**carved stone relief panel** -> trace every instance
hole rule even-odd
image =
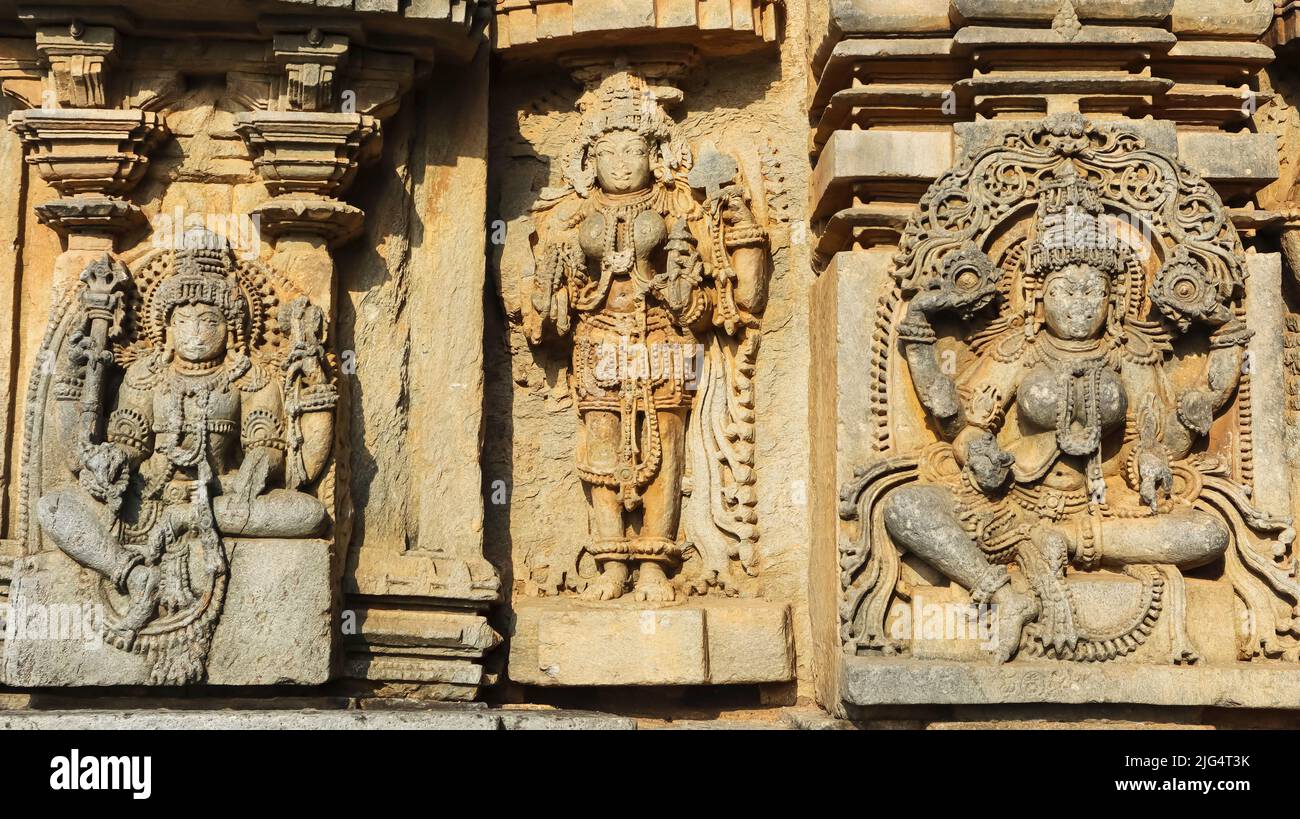
[[[846,657],[844,689],[850,702],[1053,700],[1053,690],[1026,695],[1016,669],[1057,665],[1077,694],[1101,701],[1170,697],[1169,680],[1182,680],[1177,700],[1210,702],[1261,674],[1259,686],[1279,685],[1300,655],[1292,618],[1299,598],[1288,495],[1272,491],[1286,481],[1278,427],[1266,418],[1282,411],[1281,390],[1252,365],[1257,354],[1282,336],[1276,299],[1248,296],[1250,287],[1277,288],[1276,272],[1248,257],[1217,193],[1192,170],[1124,125],[1096,125],[1074,114],[1016,127],[970,153],[931,187],[904,231],[889,283],[881,287],[871,362],[870,444],[876,453],[841,490],[840,637]],[[1185,667],[1179,676],[1157,671],[1142,695],[1144,668]],[[937,689],[908,695],[906,689],[924,677]]]
[[[752,682],[788,680],[790,631],[786,602],[763,594],[764,524],[759,514],[757,386],[764,363],[760,343],[772,274],[774,245],[787,237],[778,162],[770,153],[722,150],[709,134],[693,140],[677,118],[694,54],[680,49],[618,61],[607,55],[576,56],[566,61],[581,92],[575,103],[563,90],[538,110],[553,109],[568,137],[538,131],[552,171],[549,185],[529,195],[512,180],[502,180],[508,192],[530,207],[513,222],[500,263],[500,284],[507,311],[516,382],[547,386],[545,435],[538,443],[565,473],[518,475],[515,496],[539,492],[564,504],[543,512],[553,523],[516,540],[516,621],[508,673],[514,681],[547,685]],[[603,660],[560,635],[585,629],[629,636],[627,649]],[[753,640],[753,662],[726,663],[729,639]],[[697,648],[684,654],[669,645],[669,633]],[[515,426],[534,423],[531,408],[515,412]],[[515,464],[530,463],[538,456],[515,447]],[[644,632],[640,622],[664,623]]]
[[[14,580],[14,606],[83,605],[109,648],[18,638],[7,645],[6,680],[17,685],[220,682],[223,672],[254,680],[276,662],[281,679],[320,683],[330,674],[329,620],[320,621],[320,605],[329,608],[329,552],[327,503],[318,498],[321,474],[333,447],[334,378],[323,344],[326,325],[322,311],[262,265],[238,263],[223,239],[207,232],[187,233],[182,249],[144,253],[130,267],[108,255],[85,269],[79,285],[60,295],[42,353],[50,365],[37,373],[29,388],[19,532],[28,550]],[[249,584],[295,584],[309,605],[302,623],[280,616],[279,627],[303,630],[305,656],[257,656],[256,634],[232,635],[223,648],[241,656],[225,657],[218,633],[229,593],[250,595]],[[234,621],[247,626],[247,616],[236,610]]]
[[[142,22],[114,10],[40,9],[31,12],[36,38],[0,42],[0,81],[18,106],[9,123],[23,145],[33,182],[21,201],[36,212],[23,260],[23,287],[52,291],[48,325],[29,308],[16,320],[27,377],[17,403],[24,422],[13,444],[22,454],[5,552],[16,545],[8,603],[29,628],[6,634],[0,678],[13,686],[321,684],[346,674],[368,689],[395,684],[420,697],[473,698],[485,675],[478,660],[500,640],[482,617],[500,585],[471,530],[453,544],[423,541],[353,543],[355,465],[370,427],[351,427],[364,396],[355,371],[358,352],[340,345],[340,301],[346,301],[350,343],[357,339],[351,282],[417,269],[404,220],[426,218],[440,206],[434,186],[464,190],[467,207],[480,172],[457,169],[421,185],[389,184],[439,152],[475,151],[486,124],[472,106],[486,78],[486,59],[456,67],[484,50],[480,3],[456,3],[444,22],[413,11],[405,22],[389,14],[266,16],[253,20],[264,41],[207,35],[179,40],[162,35],[173,8]],[[446,97],[443,115],[408,115],[397,151],[384,155],[382,133],[420,72],[427,77],[434,44],[467,91]],[[455,412],[473,419],[481,344],[468,333],[452,350],[462,368],[423,360],[401,374],[413,383],[457,382],[463,397]],[[475,478],[465,495],[477,496],[477,430],[427,433],[427,449],[453,454]],[[50,640],[33,617],[56,611],[83,619],[86,641]],[[341,265],[338,249],[365,233],[372,246],[391,241],[403,255],[378,261],[358,252]],[[461,253],[464,282],[450,290],[481,310],[482,256],[477,277]],[[364,210],[346,200],[356,189],[385,206],[382,224],[368,226]],[[449,250],[435,237],[419,244],[430,260]],[[366,332],[393,323],[393,316],[366,314]],[[357,184],[362,168],[382,161],[389,170]],[[375,31],[385,32],[385,51],[365,45]],[[242,15],[247,9],[220,7],[211,16]]]

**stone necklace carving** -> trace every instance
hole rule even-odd
[[[1057,390],[1055,428],[1057,444],[1063,453],[1087,459],[1086,473],[1090,496],[1097,498],[1105,494],[1100,455],[1104,423],[1101,401],[1103,371],[1115,369],[1111,361],[1115,346],[1105,342],[1092,350],[1061,348],[1059,342],[1044,334],[1036,347],[1042,358],[1057,375]]]

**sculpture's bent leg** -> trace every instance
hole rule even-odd
[[[129,649],[139,631],[156,611],[159,576],[156,567],[145,565],[141,554],[124,548],[111,533],[111,523],[106,517],[107,511],[78,485],[46,494],[38,501],[37,515],[42,528],[62,551],[79,564],[96,572],[107,579],[120,591],[129,596],[130,604],[127,613],[112,629],[111,639],[120,647]]]
[[[130,569],[143,561],[142,555],[125,549],[110,532],[110,525],[103,507],[78,485],[46,494],[38,502],[38,517],[43,530],[60,549],[79,564],[96,572],[108,579],[117,589],[122,589]]]
[[[981,549],[966,533],[957,516],[958,504],[953,494],[944,487],[912,484],[895,490],[884,502],[884,521],[886,529],[895,543],[920,557],[951,580],[972,591],[996,587],[992,594],[996,634],[993,652],[995,662],[1007,662],[1018,650],[1024,625],[1038,616],[1038,603],[1032,596],[1018,592],[1002,579],[1007,571],[989,563]]]
[[[1102,562],[1114,566],[1141,564],[1156,565],[1167,564],[1183,569],[1195,568],[1213,561],[1225,552],[1230,542],[1230,535],[1226,524],[1207,512],[1194,509],[1185,509],[1174,512],[1142,518],[1105,520],[1102,525]]]
[[[319,533],[327,522],[327,512],[323,504],[314,497],[294,490],[275,489],[246,503],[242,498],[223,495],[213,498],[213,515],[219,532],[232,536],[267,538],[289,538],[308,537]]]
[[[662,460],[658,473],[645,491],[643,498],[644,515],[640,536],[648,551],[656,544],[676,544],[681,508],[681,485],[685,456],[685,410],[657,412],[662,444]],[[636,599],[651,602],[671,602],[676,593],[666,574],[665,563],[677,561],[677,555],[671,555],[665,560],[642,560],[634,592]]]
[[[589,527],[594,543],[589,547],[594,554],[613,554],[626,551],[627,547],[622,509],[618,490],[608,487],[584,483],[589,505]],[[595,470],[610,473],[617,467],[617,454],[620,441],[620,417],[615,413],[603,411],[589,411],[583,414],[583,436],[579,460],[588,464]],[[598,559],[600,575],[587,586],[583,596],[597,600],[611,600],[622,596],[626,590],[629,569],[625,560],[617,557]]]

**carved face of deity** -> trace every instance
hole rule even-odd
[[[1110,293],[1110,278],[1105,272],[1087,264],[1070,264],[1048,275],[1044,284],[1043,299],[1046,325],[1050,333],[1061,340],[1080,341],[1097,338],[1107,319]]]
[[[594,147],[596,175],[601,189],[608,193],[623,194],[645,190],[651,183],[652,174],[650,162],[651,148],[647,140],[639,134],[631,131],[614,131],[602,137]]]
[[[169,323],[169,329],[175,351],[182,360],[189,363],[204,363],[213,361],[223,356],[226,350],[228,327],[225,315],[216,306],[204,304],[179,305],[173,310]]]

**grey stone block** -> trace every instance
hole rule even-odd
[[[990,664],[861,657],[843,657],[841,691],[844,701],[851,705],[934,705],[1036,703],[1112,703],[1261,708],[1300,708],[1300,668],[1284,663],[1257,662],[1205,667],[1114,663],[1096,664],[1025,661],[996,666]]]
[[[226,546],[230,559],[230,577],[223,613],[214,633],[208,659],[208,683],[216,685],[320,684],[330,679],[332,658],[330,542],[318,540],[227,540]],[[143,685],[149,681],[149,664],[144,655],[122,651],[103,642],[98,627],[109,604],[99,591],[100,580],[59,552],[47,552],[21,560],[11,598],[12,616],[26,620],[5,643],[4,682],[21,687]]]
[[[1179,135],[1179,157],[1210,183],[1220,188],[1258,190],[1275,181],[1280,175],[1279,154],[1276,135],[1270,134],[1199,132],[1187,132]]]

